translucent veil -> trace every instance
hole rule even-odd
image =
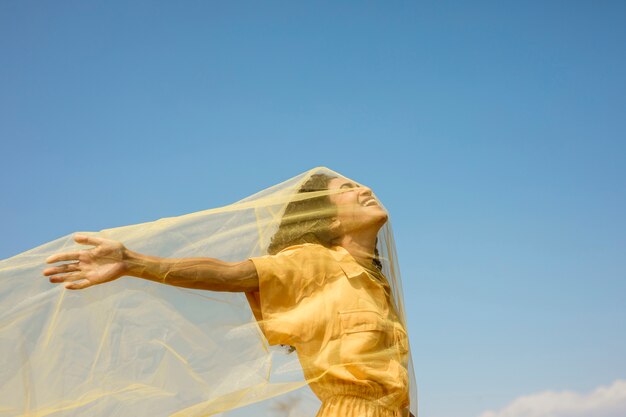
[[[68,235],[0,262],[0,416],[64,417],[71,416],[109,417],[114,416],[314,416],[321,403],[309,388],[297,354],[283,345],[270,346],[256,319],[244,294],[186,289],[130,277],[78,291],[71,291],[50,283],[41,274],[47,257],[53,254],[87,247],[79,245]],[[228,206],[145,223],[103,230],[92,235],[118,240],[133,251],[169,258],[208,257],[229,261],[238,261],[265,255],[288,204],[295,199],[305,197],[297,191],[314,174],[342,175],[320,166]],[[401,283],[391,226],[388,221],[378,234],[377,247],[383,275],[387,278],[399,320],[406,327]],[[411,412],[417,417],[417,393],[410,353],[407,359]],[[330,193],[320,190],[317,195]]]

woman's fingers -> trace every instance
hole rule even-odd
[[[92,245],[96,246],[99,245],[103,243],[105,239],[100,238],[96,237],[78,234],[77,233],[74,237],[75,242],[86,245]]]
[[[61,261],[71,261],[78,260],[80,253],[80,251],[72,251],[74,252],[69,252],[56,254],[52,255],[46,259],[46,263],[53,263]]]
[[[84,274],[81,272],[72,272],[72,273],[54,275],[54,276],[50,277],[49,281],[52,283],[71,282],[77,281],[85,278]]]
[[[55,267],[48,268],[46,269],[42,272],[44,276],[48,276],[62,273],[78,271],[80,270],[79,263],[75,262],[77,263],[71,263],[59,265]]]
[[[68,252],[56,254],[52,255],[46,259],[46,263],[53,263],[63,261],[74,261],[78,260],[80,255],[82,251],[71,251],[73,252]],[[102,244],[105,240],[105,239],[89,236],[77,234],[74,235],[74,239],[77,243],[96,246]]]
[[[91,245],[95,247],[52,255],[45,260],[50,264],[65,261],[75,261],[49,267],[42,272],[43,276],[48,276],[51,283],[65,283],[66,289],[83,289],[101,283],[110,281],[119,277],[119,271],[123,266],[122,261],[124,246],[118,241],[79,234],[75,234],[73,238],[78,244]],[[91,279],[86,279],[88,274]]]
[[[74,290],[78,290],[86,288],[91,286],[95,284],[85,279],[84,280],[65,284],[65,288],[67,289]]]

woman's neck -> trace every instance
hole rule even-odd
[[[345,249],[360,263],[367,265],[371,265],[375,254],[377,233],[370,230],[361,230],[346,234],[344,234],[337,244]]]

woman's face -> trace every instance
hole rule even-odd
[[[388,214],[373,196],[370,189],[347,179],[339,177],[331,180],[328,186],[329,190],[339,190],[339,193],[334,193],[329,196],[331,201],[337,207],[337,219],[340,222],[343,233],[359,230],[370,229],[376,233],[388,219]]]

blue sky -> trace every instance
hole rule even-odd
[[[227,204],[321,164],[372,187],[391,213],[407,300],[410,335],[423,417],[476,417],[488,410],[501,410],[518,397],[549,391],[588,392],[626,378],[626,116],[626,3],[618,1],[486,2],[190,2],[0,1],[0,184],[5,198],[0,199],[0,259],[78,230],[95,230],[157,219]]]

